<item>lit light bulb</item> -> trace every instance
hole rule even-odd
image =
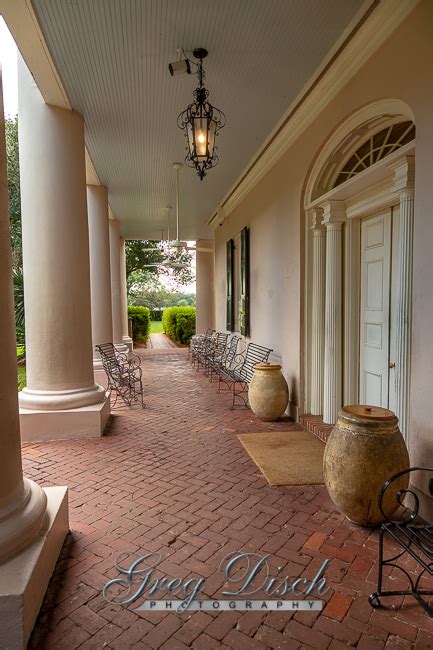
[[[200,156],[206,156],[206,150],[207,146],[206,139],[206,134],[204,130],[203,129],[198,131],[197,138],[197,154]]]

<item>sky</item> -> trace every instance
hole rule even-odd
[[[17,71],[17,47],[2,17],[0,15],[0,56],[2,64],[4,111],[5,117],[14,117],[18,112],[18,94]],[[195,281],[189,285],[179,289],[185,292],[195,292]],[[160,279],[163,285],[170,285],[164,276]],[[193,257],[193,271],[195,274],[195,254]],[[188,242],[189,245],[194,245],[196,242]]]

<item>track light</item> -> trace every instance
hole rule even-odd
[[[186,58],[184,53],[182,49],[178,49],[178,60],[174,62],[169,63],[168,67],[171,75],[172,76],[183,74],[191,74],[190,61]]]

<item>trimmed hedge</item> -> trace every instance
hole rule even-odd
[[[188,343],[191,338],[195,333],[195,329],[196,311],[195,307],[169,307],[164,310],[162,320],[164,333],[173,340],[183,343]]]
[[[134,342],[142,343],[146,343],[149,337],[150,329],[150,312],[149,308],[141,306],[128,306],[128,316],[132,321],[132,337]]]

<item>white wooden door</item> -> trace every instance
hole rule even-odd
[[[360,326],[360,403],[388,408],[389,400],[390,293],[391,257],[391,235],[392,211],[389,209],[384,212],[362,221],[361,228],[361,285]]]

